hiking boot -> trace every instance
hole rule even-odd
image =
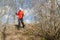
[[[23,29],[25,26],[26,25],[23,25]]]

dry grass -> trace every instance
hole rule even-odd
[[[18,29],[13,25],[6,26],[6,28],[2,27],[4,28],[1,28],[0,33],[0,40],[38,40],[36,39],[40,40],[40,36],[37,35],[39,31],[36,29],[36,31],[34,27],[33,26],[35,25],[28,25],[30,24],[26,25],[26,27],[24,28],[20,28],[20,30],[16,30]]]

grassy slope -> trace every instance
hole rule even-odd
[[[14,25],[12,25],[6,26],[5,30],[3,26],[0,30],[0,40],[41,40],[41,37],[38,35],[39,29],[37,29],[33,26],[35,25],[30,25],[28,24],[24,27],[26,28],[20,28],[20,30],[17,30],[16,26]],[[42,40],[43,40],[43,39],[42,38]]]

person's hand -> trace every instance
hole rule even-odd
[[[17,13],[16,14],[17,16]]]

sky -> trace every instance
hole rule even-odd
[[[14,21],[14,17],[15,13],[20,9],[18,8],[22,8],[23,9],[25,14],[24,19],[25,22],[30,23],[37,22],[39,20],[39,16],[36,15],[36,13],[32,13],[35,11],[33,9],[36,4],[39,3],[45,3],[47,1],[45,0],[0,0],[0,16],[1,18],[0,18],[4,24],[5,23],[6,23],[9,17],[9,23],[13,23]],[[17,20],[17,16],[15,16],[15,20]],[[35,18],[34,19],[34,17],[35,17]],[[35,21],[35,19],[36,19],[36,20]],[[2,17],[1,16],[2,15]]]

